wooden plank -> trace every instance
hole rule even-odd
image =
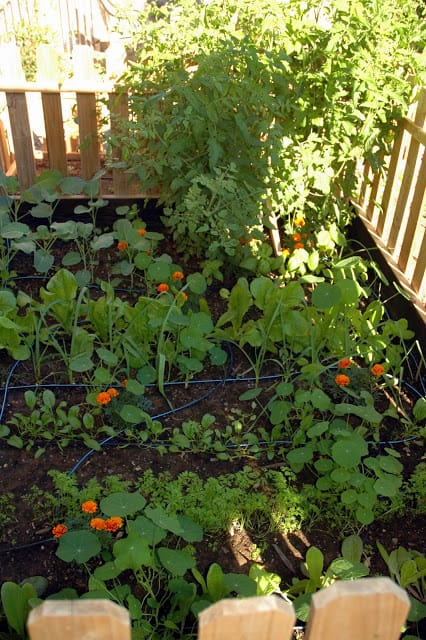
[[[129,117],[128,101],[128,97],[126,93],[120,92],[122,93],[109,93],[110,125],[111,135],[119,135],[122,125],[118,123],[117,118],[128,121]],[[125,173],[123,169],[113,168],[112,172],[113,180],[113,191],[115,195],[121,195],[125,196],[130,194],[131,190],[129,186],[129,176]],[[117,159],[116,160],[121,161],[121,153]]]
[[[368,204],[366,208],[366,213],[368,220],[372,220],[376,204],[377,195],[380,183],[381,177],[381,172],[374,172],[373,177],[370,194]]]
[[[402,118],[401,122],[403,127],[420,143],[426,147],[426,130],[417,125],[413,122],[407,118]]]
[[[27,189],[34,183],[35,177],[35,164],[32,140],[32,133],[29,121],[26,97],[24,93],[11,93],[7,92],[6,97],[9,115],[17,172],[21,190]]]
[[[426,292],[425,290],[426,286],[422,289],[422,283],[424,279],[425,275],[426,267],[426,225],[424,222],[423,227],[423,236],[421,242],[421,248],[417,257],[416,264],[411,280],[411,284],[413,291],[417,293],[424,306],[426,302]]]
[[[130,640],[131,636],[130,618],[127,610],[109,600],[92,600],[72,601],[62,600],[48,600],[31,611],[29,615],[27,626],[31,640],[81,640],[85,638],[92,640]]]
[[[222,600],[202,611],[199,616],[198,640],[290,640],[295,620],[295,615],[292,606],[281,599],[274,596],[260,596],[251,598]]]
[[[77,112],[79,129],[82,178],[87,180],[93,177],[100,167],[99,150],[98,127],[96,105],[96,97],[95,93],[85,93],[79,92],[76,94],[77,102]]]
[[[50,168],[58,170],[63,176],[67,176],[67,167],[65,138],[60,91],[52,93],[41,93],[46,135],[47,150]]]
[[[360,580],[348,581],[338,581],[329,587],[318,592],[312,597],[310,612],[305,632],[305,640],[364,640],[368,639],[381,640],[398,640],[410,608],[410,602],[406,592],[388,578],[365,578]]]
[[[378,235],[382,236],[385,223],[389,210],[390,200],[395,182],[397,169],[399,162],[404,132],[404,128],[400,125],[397,131],[394,142],[391,156],[387,173],[386,182],[381,201],[381,209],[376,227]]]
[[[396,205],[392,223],[387,243],[390,251],[394,251],[401,228],[409,197],[417,164],[420,145],[418,141],[412,138],[410,142],[408,153]]]
[[[398,261],[398,267],[405,272],[410,256],[414,238],[420,222],[420,216],[425,194],[426,182],[426,154],[424,151],[421,164],[418,170],[416,183],[411,203],[405,232]],[[426,253],[426,246],[422,245],[419,253]]]

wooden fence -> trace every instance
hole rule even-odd
[[[418,101],[413,107],[408,117],[403,118],[399,124],[391,155],[384,173],[373,173],[368,165],[364,166],[359,197],[354,204],[358,207],[359,216],[370,235],[392,269],[397,280],[412,298],[421,316],[426,323],[426,201],[425,197],[426,181],[426,127],[426,88],[422,88]]]
[[[17,175],[22,190],[32,186],[37,172],[37,158],[46,160],[46,168],[56,169],[63,175],[70,174],[70,162],[78,161],[77,173],[84,179],[90,179],[102,167],[105,157],[101,143],[100,116],[108,118],[110,124],[104,126],[114,132],[114,114],[128,118],[127,97],[118,93],[112,84],[107,84],[93,88],[68,86],[61,88],[28,83],[25,87],[0,86],[0,98],[3,91],[7,109],[0,121],[0,160],[2,168],[7,175]],[[123,170],[118,169],[111,172],[111,182],[105,195],[121,197],[135,196],[136,190]],[[41,138],[42,149],[36,152],[33,140]],[[105,103],[109,105],[105,115]],[[35,135],[38,131],[42,132],[41,136]],[[27,107],[30,100],[32,108]]]
[[[339,581],[313,595],[310,612],[303,640],[386,640],[398,640],[410,608],[410,602],[406,592],[388,578],[364,578],[352,581]],[[290,640],[293,636],[295,617],[292,605],[277,596],[261,596],[253,598],[221,600],[203,611],[199,617],[198,640]],[[71,601],[49,600],[30,612],[28,626],[30,640],[80,640],[85,637],[94,640],[130,640],[131,634],[129,615],[125,609],[109,601],[103,600],[89,600]]]
[[[43,147],[42,154],[49,166],[67,176],[70,161],[78,159],[81,178],[89,179],[103,166],[105,155],[100,139],[99,114],[104,109],[103,116],[110,121],[107,127],[114,133],[114,113],[128,118],[127,100],[112,84],[94,88],[90,83],[85,87],[47,87],[34,84],[23,87],[0,86],[0,98],[5,95],[5,110],[0,115],[0,160],[3,170],[9,174],[17,173],[22,190],[33,184],[36,173],[36,163],[34,147],[34,131],[41,122]],[[417,104],[410,114],[400,122],[392,153],[385,171],[373,174],[369,166],[365,165],[360,175],[360,195],[354,202],[363,224],[393,270],[397,280],[409,293],[421,317],[426,323],[426,203],[425,198],[426,176],[426,131],[425,127],[426,109],[426,88],[421,91]],[[121,198],[142,196],[123,170],[114,169],[102,183],[103,196]],[[73,134],[65,124],[70,119],[64,112],[65,101],[74,105],[76,118],[72,118]],[[28,107],[28,101],[36,98],[41,102],[38,125],[34,125],[36,109]],[[105,99],[108,105],[105,111]]]

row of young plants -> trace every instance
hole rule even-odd
[[[131,614],[134,638],[194,638],[197,614],[221,598],[277,594],[292,602],[299,620],[306,621],[312,594],[340,579],[353,579],[369,575],[368,558],[373,550],[364,547],[362,540],[357,534],[348,535],[342,542],[341,553],[325,569],[323,553],[316,547],[311,545],[301,566],[302,578],[295,577],[290,584],[284,584],[279,575],[266,571],[255,553],[249,574],[225,573],[216,562],[201,572],[197,566],[197,544],[207,535],[232,527],[242,526],[254,534],[268,519],[267,506],[246,494],[254,474],[259,481],[259,473],[249,468],[236,474],[234,492],[229,487],[231,478],[226,475],[215,480],[217,487],[205,486],[196,475],[185,472],[176,479],[155,476],[148,470],[135,486],[117,476],[110,476],[102,486],[94,477],[82,488],[68,474],[53,473],[57,494],[30,492],[26,499],[37,497],[40,507],[55,515],[64,514],[65,519],[53,526],[53,534],[58,541],[57,554],[62,561],[79,565],[87,573],[87,592],[79,595],[74,588],[65,588],[46,597],[50,599],[107,598],[127,608]],[[416,622],[424,616],[424,608],[419,601],[424,597],[426,560],[421,552],[400,547],[390,553],[377,541],[377,546],[391,577],[409,592],[412,605],[408,621]],[[33,576],[20,583],[4,582],[1,589],[1,605],[11,632],[15,637],[25,637],[25,621],[30,609],[41,603],[48,582],[41,576]],[[282,514],[284,499],[288,502],[289,490],[279,472],[268,471],[276,492],[270,503],[274,510],[269,516],[269,525],[286,532],[293,525],[285,523]],[[194,518],[188,517],[187,498],[193,506]],[[213,510],[209,502],[212,498],[223,510]],[[149,492],[149,504],[144,497]]]

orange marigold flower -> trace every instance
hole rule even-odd
[[[301,227],[305,225],[305,219],[302,217],[296,217],[294,220],[295,227],[296,226]]]
[[[142,228],[139,228],[137,231],[140,236],[144,236],[146,234],[146,230]]]
[[[95,529],[98,530],[104,530],[105,528],[105,523],[106,521],[101,518],[97,517],[90,519],[90,526]]]
[[[114,388],[110,388],[105,392],[109,395],[110,399],[111,399],[118,396],[119,394],[118,390]]]
[[[380,364],[374,364],[371,369],[372,374],[376,376],[379,376],[383,374],[385,370],[384,371],[384,367]]]
[[[86,513],[92,514],[94,513],[98,510],[98,506],[96,502],[92,500],[88,500],[83,503],[81,507],[82,511]]]
[[[338,362],[338,367],[344,369],[349,367],[353,364],[352,363],[351,359],[347,358],[344,358]]]
[[[123,525],[123,519],[120,517],[111,517],[105,521],[105,530],[110,532],[114,532],[121,528]]]
[[[180,271],[175,271],[171,276],[173,280],[181,280],[184,278],[184,274]]]
[[[335,383],[339,386],[348,386],[350,383],[350,379],[347,375],[343,374],[339,374],[335,376]]]
[[[121,382],[121,384],[122,388],[126,388],[128,381],[127,379],[123,379]]]
[[[304,247],[304,243],[300,242],[296,242],[298,243],[295,243],[294,248],[297,249],[303,249]]]
[[[107,392],[100,392],[96,397],[96,401],[100,404],[104,405],[108,404],[111,400],[111,397],[109,393]]]
[[[291,252],[289,248],[285,247],[284,247],[281,252],[283,257],[287,257],[289,256]]]
[[[294,233],[293,235],[292,233],[292,238],[294,242],[298,242],[300,241],[302,236],[298,233]]]
[[[68,527],[64,524],[58,524],[52,528],[52,533],[54,537],[59,539],[61,537],[68,531]]]
[[[120,240],[117,244],[117,247],[119,251],[123,251],[127,249],[128,247],[128,242],[125,240],[121,241]]]
[[[169,290],[169,286],[165,283],[160,283],[157,287],[157,291],[160,293],[166,292]]]

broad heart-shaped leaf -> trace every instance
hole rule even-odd
[[[206,281],[203,275],[199,273],[188,274],[187,281],[188,287],[190,291],[196,294],[201,295],[205,292],[206,288]]]
[[[347,437],[340,438],[332,447],[331,452],[332,456],[336,463],[340,465],[341,467],[350,468],[356,467],[360,462],[362,457],[368,454],[368,446],[365,440],[357,434],[352,434]]]
[[[135,520],[128,521],[127,528],[129,533],[136,533],[145,537],[151,546],[155,546],[167,536],[167,531],[155,524],[149,519],[143,515],[139,515]]]
[[[426,419],[426,398],[422,397],[417,400],[414,406],[413,410],[413,414],[417,421],[422,421]]]
[[[340,301],[342,297],[342,293],[339,287],[336,285],[325,282],[318,284],[315,288],[312,294],[312,304],[319,309],[326,309],[331,308],[337,305]]]
[[[203,534],[201,527],[185,516],[174,515],[170,515],[160,506],[156,507],[147,507],[145,510],[145,515],[153,521],[156,525],[181,537],[188,542],[193,542],[202,540]]]
[[[409,595],[410,602],[411,606],[407,619],[412,622],[417,622],[426,617],[426,605],[413,597]],[[415,636],[416,640],[417,640],[418,636]]]
[[[153,567],[155,562],[152,551],[145,537],[132,533],[126,537],[115,542],[113,548],[113,552],[115,559],[115,566],[121,571],[128,569],[136,571],[142,566]]]
[[[80,564],[86,563],[90,559],[100,553],[101,547],[98,539],[96,535],[90,531],[78,530],[68,532],[59,539],[59,544],[56,553],[58,557],[66,562],[74,561]]]
[[[54,256],[45,250],[38,250],[34,252],[34,267],[38,273],[47,273],[53,265],[54,261]]]
[[[126,517],[135,513],[143,509],[146,504],[146,499],[139,493],[116,492],[102,499],[100,503],[100,508],[103,513],[108,516],[117,516]]]
[[[378,495],[389,497],[393,497],[397,495],[402,483],[402,477],[401,477],[386,473],[380,473],[379,478],[375,481],[374,485],[374,489]]]
[[[188,552],[181,550],[170,549],[165,547],[160,547],[157,551],[159,559],[164,567],[174,576],[181,576],[185,574],[187,570],[194,568],[196,563],[195,558]]]

